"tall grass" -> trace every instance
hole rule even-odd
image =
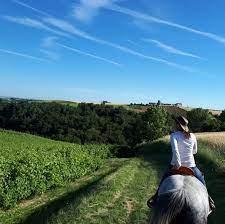
[[[209,222],[210,224],[214,224],[223,223],[225,219],[225,154],[219,150],[215,150],[217,149],[213,147],[211,142],[209,145],[205,142],[201,142],[200,140],[199,145],[199,150],[196,156],[196,158],[197,164],[204,173],[208,191],[211,196],[214,200],[215,202],[216,208],[215,212],[212,213],[209,218]]]
[[[225,154],[225,132],[215,132],[211,133],[207,132],[209,133],[197,133],[196,135],[200,143],[206,144],[206,145],[215,150],[224,154]]]

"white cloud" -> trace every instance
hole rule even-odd
[[[75,35],[79,36],[84,37],[87,39],[91,39],[93,38],[86,33],[78,29],[74,26],[68,22],[64,20],[59,19],[52,17],[47,17],[42,19],[44,20],[43,21],[47,23],[52,26],[56,27],[64,31],[72,34]]]
[[[42,53],[48,58],[54,61],[55,61],[59,60],[61,56],[59,52],[59,50],[56,44],[56,40],[60,39],[59,38],[54,36],[50,36],[43,38],[40,45],[41,48],[40,51]]]
[[[144,21],[152,22],[165,25],[189,32],[197,34],[208,38],[223,44],[225,44],[225,38],[221,36],[208,32],[204,32],[187,26],[181,25],[177,23],[171,22],[166,20],[160,19],[156,17],[150,16],[146,14],[142,13],[123,7],[113,4],[114,5],[111,5],[105,6],[105,8],[110,10],[118,12],[132,17],[132,18],[146,20]]]
[[[122,67],[121,66],[123,65],[121,64],[116,62],[102,57],[92,54],[82,51],[78,49],[74,48],[58,43],[57,44],[57,45],[63,48],[74,52],[78,54],[86,56],[99,60],[112,64],[116,66]]]
[[[106,45],[113,47],[120,50],[121,51],[129,54],[132,55],[136,56],[140,58],[157,62],[168,65],[169,66],[173,67],[186,71],[190,72],[194,72],[195,71],[186,66],[180,65],[176,63],[168,61],[168,60],[163,59],[150,56],[143,54],[139,52],[133,50],[129,48],[116,44],[108,42],[105,42]]]
[[[56,61],[60,59],[60,55],[58,53],[48,50],[44,49],[40,49],[40,52],[44,54],[45,56],[51,60]]]
[[[194,54],[193,54],[186,52],[183,51],[175,48],[171,46],[165,44],[157,40],[152,39],[148,39],[144,38],[142,40],[146,42],[155,44],[158,47],[164,50],[165,51],[166,51],[173,54],[185,56],[199,59],[203,59],[203,58]]]
[[[173,62],[168,61],[163,59],[150,56],[146,55],[143,54],[126,47],[120,45],[104,40],[94,37],[85,32],[82,31],[78,29],[71,24],[63,20],[61,20],[53,18],[44,18],[44,21],[62,30],[70,33],[74,35],[79,36],[85,39],[87,39],[100,44],[112,47],[121,51],[137,57],[153,61],[165,64],[169,66],[175,67],[189,72],[193,72],[194,71],[186,66],[180,65]]]
[[[51,16],[51,15],[41,10],[35,8],[25,3],[18,0],[12,0],[12,2],[13,2],[24,7],[32,10],[36,12],[45,16]]]
[[[80,0],[80,3],[78,4],[74,4],[73,6],[72,15],[77,19],[83,22],[89,22],[91,21],[93,17],[97,15],[100,8],[110,5],[113,2],[115,2],[115,0]]]
[[[134,18],[131,24],[134,25],[140,29],[145,31],[149,31],[154,32],[153,28],[151,27],[153,26],[150,26],[149,22],[147,22],[143,20]]]
[[[25,58],[37,61],[48,62],[49,62],[49,61],[43,58],[41,58],[37,57],[22,53],[18,52],[5,49],[0,49],[0,52],[7,54],[9,54]]]
[[[41,43],[41,47],[48,48],[50,48],[54,46],[55,45],[55,41],[58,40],[58,37],[53,36],[49,36],[45,38],[44,38]]]
[[[156,17],[150,16],[146,14],[123,7],[121,7],[112,3],[114,3],[120,0],[80,0],[80,4],[76,5],[73,6],[73,11],[75,10],[76,12],[76,7],[82,7],[86,8],[87,7],[95,9],[95,10],[100,8],[103,7],[106,9],[114,11],[130,16],[135,19],[139,19],[147,21],[165,25],[179,29],[184,30],[188,32],[194,33],[208,38],[223,44],[225,44],[225,38],[221,36],[208,32],[201,31],[187,26],[181,25],[177,23],[171,22],[166,20],[160,19]],[[52,17],[52,16],[45,12],[41,10],[35,8],[29,5],[17,0],[11,0],[14,2],[21,5],[22,6],[30,9],[38,13],[48,17]],[[84,10],[80,13],[85,15],[86,11]],[[80,16],[82,18],[81,14]]]
[[[82,31],[78,29],[74,26],[68,22],[63,20],[52,17],[45,17],[47,18],[43,18],[43,21],[49,24],[49,25],[57,27],[57,28],[62,30],[65,32],[78,36],[82,38],[87,39],[100,44],[112,47],[121,51],[137,57],[161,63],[173,67],[190,72],[195,72],[190,68],[186,66],[180,65],[176,63],[168,61],[163,59],[150,56],[146,55],[143,54],[123,46],[104,40],[94,37],[85,32]],[[94,3],[89,2],[90,4],[94,4],[97,2],[93,1]],[[35,8],[31,7],[30,6],[31,10],[35,10]],[[43,23],[40,22],[36,24],[42,24],[45,26]],[[40,28],[39,25],[35,28]],[[110,6],[110,9],[112,9],[112,6]],[[40,26],[44,29],[42,25]]]
[[[16,23],[22,25],[34,28],[47,31],[58,35],[66,37],[70,37],[70,35],[65,33],[51,28],[45,25],[44,23],[40,22],[40,21],[25,17],[18,17],[6,16],[2,16],[2,18],[10,22]]]

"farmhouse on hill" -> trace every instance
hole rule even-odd
[[[177,103],[173,104],[167,103],[162,103],[159,99],[157,103],[153,102],[149,102],[149,105],[156,105],[165,106],[169,106],[182,107],[182,103]]]

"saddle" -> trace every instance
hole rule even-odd
[[[195,175],[192,169],[191,169],[187,167],[182,166],[178,169],[171,169],[169,173],[169,175],[175,175],[179,174],[180,175],[195,176]]]

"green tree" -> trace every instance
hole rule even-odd
[[[217,119],[207,110],[201,108],[197,108],[192,110],[187,113],[187,117],[190,123],[190,127],[193,132],[198,132],[209,131],[218,130],[219,128],[219,123]]]
[[[159,106],[153,106],[149,108],[148,108],[146,112],[143,113],[142,118],[145,125],[144,133],[143,137],[145,141],[152,141],[161,137],[168,133],[169,129],[168,122],[168,114],[165,109]]]
[[[132,118],[129,123],[128,123],[124,129],[124,135],[129,146],[130,145],[132,147],[136,146],[138,144],[143,142],[144,138],[145,124],[142,118],[141,114],[136,114],[136,116],[132,117]]]
[[[218,118],[220,121],[225,123],[225,110],[223,110],[221,114],[220,114]]]

